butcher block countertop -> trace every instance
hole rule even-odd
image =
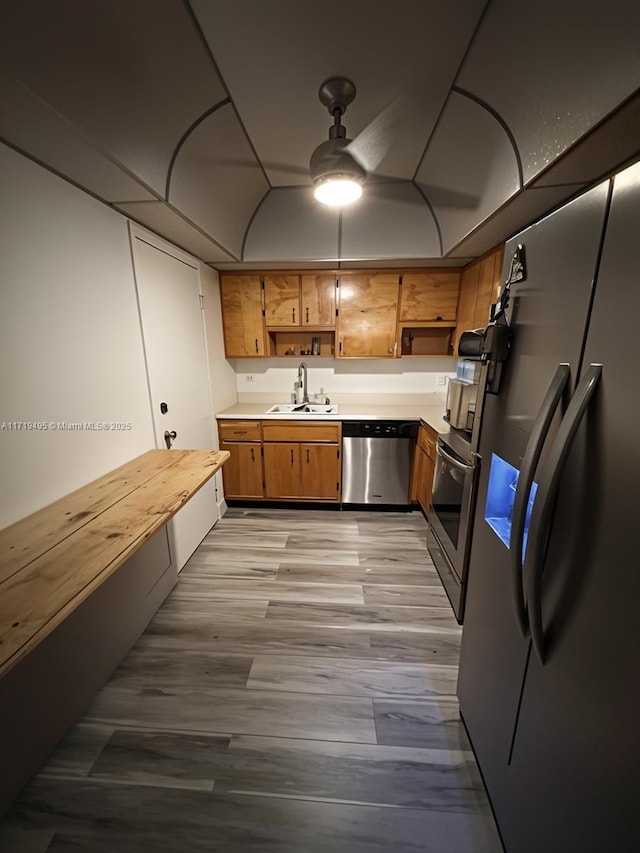
[[[313,421],[325,420],[336,421],[359,420],[414,420],[422,422],[438,433],[444,434],[449,432],[449,424],[443,419],[444,407],[443,402],[420,404],[384,404],[380,405],[365,403],[354,404],[337,402],[339,413],[333,414],[265,413],[270,406],[263,403],[238,403],[217,414],[217,419],[247,419],[270,420],[275,419]]]
[[[153,449],[0,532],[0,677],[7,672],[113,573],[178,511],[220,468],[229,456],[229,452],[204,450],[157,450]]]

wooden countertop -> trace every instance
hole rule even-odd
[[[0,676],[7,672],[150,538],[219,470],[229,456],[228,452],[196,450],[151,450],[144,454],[0,532]]]

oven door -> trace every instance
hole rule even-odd
[[[466,579],[466,564],[467,548],[472,521],[478,465],[471,453],[465,459],[446,443],[440,436],[436,446],[437,455],[431,505],[428,515],[428,520],[460,583],[464,583]]]

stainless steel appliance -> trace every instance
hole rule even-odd
[[[449,433],[440,436],[436,446],[437,456],[431,503],[427,516],[430,523],[427,535],[428,550],[445,588],[457,620],[463,622],[473,517],[475,509],[476,489],[480,461],[477,452],[483,404],[492,357],[497,354],[484,351],[491,348],[482,329],[463,334],[461,340],[474,351],[473,357],[458,358],[456,365],[456,379],[449,380],[445,416],[451,427]]]
[[[427,546],[452,606],[455,615],[459,622],[463,620],[466,588],[471,527],[475,505],[475,496],[478,471],[478,462],[469,436],[459,430],[451,430],[449,434],[439,435],[436,446],[437,455],[431,503],[428,514],[429,526],[427,536]]]
[[[476,408],[476,403],[478,392],[478,384],[454,378],[449,380],[447,391],[445,419],[456,429],[472,431]]]
[[[489,794],[506,849],[511,853],[595,853],[633,849],[636,836],[637,769],[640,762],[638,669],[640,574],[637,569],[640,546],[640,402],[630,390],[631,365],[638,363],[637,322],[640,311],[637,256],[640,215],[640,163],[551,214],[507,243],[503,279],[514,279],[506,315],[511,327],[511,352],[503,367],[500,391],[485,398],[479,446],[482,461],[473,529],[458,688],[460,706]]]
[[[366,505],[370,504],[396,506],[408,509],[410,505],[410,477],[412,457],[418,428],[418,421],[345,421],[342,428],[343,444],[342,469],[342,504]]]

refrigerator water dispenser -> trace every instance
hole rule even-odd
[[[484,517],[486,522],[508,548],[510,547],[512,513],[519,474],[519,470],[494,453],[492,455]],[[538,488],[537,483],[533,482],[530,490],[525,520],[522,559],[525,557],[530,520],[536,493]]]

